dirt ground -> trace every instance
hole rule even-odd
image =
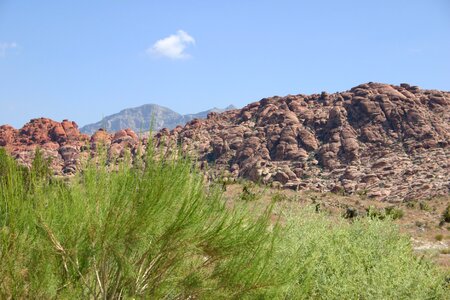
[[[442,216],[446,208],[450,203],[450,196],[418,201],[411,201],[404,203],[388,203],[369,199],[364,195],[342,195],[330,193],[323,193],[283,190],[261,186],[248,182],[223,185],[225,192],[224,197],[229,205],[235,205],[238,201],[242,201],[254,203],[253,208],[262,210],[272,202],[276,201],[278,206],[288,209],[292,209],[301,206],[315,205],[319,210],[329,213],[330,218],[339,218],[366,217],[369,211],[372,215],[383,218],[387,213],[396,218],[393,222],[398,225],[401,232],[409,236],[415,251],[418,255],[430,258],[443,268],[450,271],[450,223],[445,223]],[[279,217],[273,216],[274,220]]]

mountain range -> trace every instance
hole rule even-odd
[[[147,131],[151,128],[154,130],[159,130],[163,128],[173,129],[178,125],[183,125],[191,120],[205,118],[211,112],[222,112],[235,109],[237,108],[231,105],[223,109],[217,107],[208,110],[193,114],[182,115],[166,107],[155,104],[146,104],[138,107],[124,109],[118,113],[104,117],[102,120],[92,124],[88,124],[80,128],[80,132],[88,134],[92,134],[99,129],[102,128],[109,132],[113,132],[128,128],[129,128],[137,132],[143,131]]]

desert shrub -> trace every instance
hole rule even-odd
[[[279,202],[288,201],[289,199],[289,197],[285,194],[281,192],[277,192],[271,196],[273,197],[271,198],[272,202]]]
[[[448,223],[450,223],[450,203],[446,208],[443,213],[443,220]]]
[[[384,211],[377,208],[373,206],[369,206],[366,210],[366,214],[368,218],[375,219],[384,220],[386,217],[386,215]]]
[[[31,176],[33,176],[37,179],[39,179],[48,180],[52,174],[51,167],[50,169],[51,159],[49,158],[45,158],[42,152],[38,147],[35,151],[35,155],[32,164],[31,169],[32,167],[33,172],[30,172]]]
[[[442,241],[444,237],[442,234],[437,234],[436,236],[435,234],[435,239],[438,241]]]
[[[448,296],[444,276],[426,261],[415,257],[408,237],[400,235],[395,225],[389,220],[383,220],[367,218],[357,219],[351,223],[342,220],[338,223],[321,214],[317,214],[313,207],[308,210],[286,212],[285,217],[289,226],[283,230],[283,239],[280,245],[281,250],[278,257],[291,257],[288,270],[292,279],[291,283],[285,287],[284,296],[289,299],[444,299]]]
[[[415,258],[409,239],[399,234],[397,228],[388,220],[366,218],[349,223],[332,221],[314,209],[284,210],[274,212],[282,217],[282,226],[270,221],[273,214],[270,209],[254,215],[244,208],[248,202],[241,201],[238,209],[224,207],[220,189],[205,188],[203,177],[188,159],[180,158],[155,159],[150,151],[142,165],[138,167],[124,163],[112,170],[98,161],[89,162],[85,169],[69,182],[49,180],[19,166],[0,149],[0,299],[131,299],[425,299],[444,299],[447,294],[444,275],[426,261]],[[29,182],[33,182],[33,188],[28,188]]]
[[[361,190],[357,190],[356,193],[361,199],[367,199],[368,190],[366,189],[359,189]]]
[[[243,201],[254,201],[258,199],[258,195],[257,192],[254,191],[254,183],[250,182],[245,182],[243,185],[242,191],[239,196],[239,199]]]
[[[346,219],[350,219],[357,218],[360,214],[360,213],[357,208],[348,206],[350,207],[347,207],[344,213],[343,212],[343,217]]]
[[[420,228],[427,228],[428,226],[428,225],[425,221],[425,223],[421,221],[415,221],[415,225]]]
[[[367,217],[374,219],[378,219],[383,220],[387,218],[394,220],[402,218],[404,215],[403,209],[392,206],[382,209],[378,209],[373,206],[368,207],[366,210]]]
[[[406,202],[406,207],[412,209],[416,208],[417,204],[417,202],[413,201],[410,201]]]
[[[334,193],[341,196],[346,196],[347,194],[347,193],[343,187],[338,187],[340,188],[335,188],[337,189],[332,192]]]
[[[93,163],[68,184],[60,181],[41,181],[32,189],[26,189],[26,173],[3,153],[0,158],[2,174],[0,181],[0,299],[36,298],[40,299],[59,298],[100,298],[111,299],[137,297],[142,298],[203,298],[226,297],[243,298],[258,295],[277,282],[279,274],[272,272],[266,262],[270,258],[277,229],[268,230],[268,213],[252,218],[243,211],[233,211],[224,207],[220,192],[215,190],[205,191],[202,175],[192,168],[192,163],[186,159],[154,160],[151,156],[147,158],[145,168],[131,168],[124,164],[110,172],[103,164]],[[37,174],[38,169],[31,169],[31,179]]]
[[[394,220],[402,218],[404,216],[404,212],[401,208],[393,207],[395,206],[385,207],[385,214],[390,217]]]
[[[431,209],[428,203],[424,201],[420,201],[419,204],[419,206],[420,210],[429,211],[431,211]]]

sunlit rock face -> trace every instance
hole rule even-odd
[[[239,177],[286,188],[363,194],[369,197],[393,202],[449,194],[450,185],[450,93],[436,90],[424,90],[405,84],[398,86],[376,83],[366,83],[347,91],[333,94],[296,95],[266,98],[240,109],[233,109],[220,113],[211,111],[205,119],[195,119],[182,126],[161,130],[154,135],[153,146],[172,151],[180,150],[196,159],[200,166],[207,168],[210,179],[219,176],[232,180]],[[0,127],[0,146],[4,147],[21,163],[30,166],[36,147],[41,148],[45,155],[52,158],[52,168],[56,174],[73,174],[80,169],[84,160],[96,156],[101,148],[110,162],[129,157],[141,156],[148,144],[148,138],[140,138],[130,128],[111,133],[101,129],[88,136],[79,132],[77,124],[66,120],[60,123],[43,118],[32,120],[19,130],[6,125]]]
[[[197,120],[171,131],[166,137],[177,141],[185,151],[218,170],[217,174],[233,177],[243,177],[256,181],[297,189],[308,189],[322,191],[338,191],[348,193],[359,193],[382,200],[397,201],[429,197],[449,193],[450,181],[450,93],[436,90],[424,90],[405,84],[398,86],[376,83],[366,83],[353,88],[349,91],[331,94],[299,95],[266,98],[240,109],[219,114],[211,113],[206,120]]]

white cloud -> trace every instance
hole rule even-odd
[[[166,57],[172,59],[185,59],[191,56],[184,51],[190,45],[195,45],[195,39],[186,32],[182,30],[178,30],[176,34],[173,34],[165,38],[159,40],[154,43],[152,47],[148,48],[146,52],[150,55],[157,57]]]
[[[10,50],[18,47],[17,43],[13,42],[2,42],[4,43],[0,43],[0,57],[5,57],[8,51]]]

